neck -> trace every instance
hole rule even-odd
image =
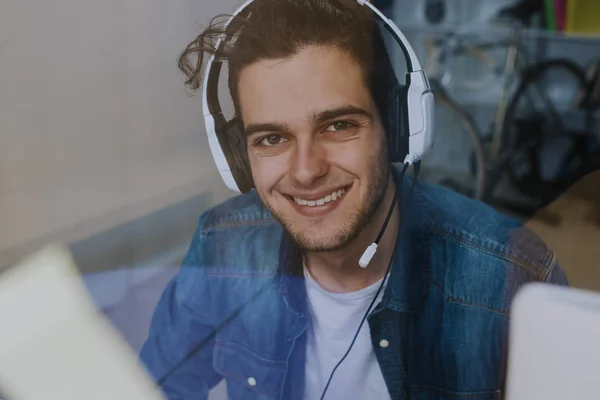
[[[384,276],[391,258],[396,242],[396,238],[399,226],[399,200],[394,208],[387,227],[378,245],[378,250],[366,269],[361,268],[358,263],[360,258],[367,247],[374,242],[382,227],[393,200],[396,185],[392,176],[383,200],[374,217],[360,234],[342,250],[333,252],[305,253],[305,259],[306,265],[312,277],[326,290],[333,292],[348,292],[360,290],[378,281]]]

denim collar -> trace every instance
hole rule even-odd
[[[399,173],[396,173],[396,184],[401,186],[402,190],[401,203],[401,223],[396,241],[396,252],[394,257],[388,285],[382,301],[382,306],[399,312],[414,313],[418,311],[426,294],[430,270],[429,251],[429,236],[426,227],[426,205],[419,187],[419,183],[409,176],[405,176],[401,183],[399,179]],[[398,167],[394,166],[398,172]],[[413,182],[414,186],[411,193]]]
[[[399,176],[402,166],[394,165],[395,172],[394,177],[396,185],[400,186],[402,191],[400,197],[402,222],[397,239],[392,268],[386,289],[380,305],[377,309],[388,308],[397,312],[413,313],[418,311],[426,293],[426,284],[429,273],[429,255],[428,237],[425,227],[426,216],[424,204],[417,182],[409,199],[410,190],[414,179],[406,175],[401,183]],[[305,316],[305,290],[301,251],[286,231],[283,230],[279,253],[279,264],[277,290],[283,295],[286,303],[294,312],[301,316]]]

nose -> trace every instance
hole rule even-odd
[[[304,187],[309,187],[315,185],[313,184],[328,173],[328,166],[326,154],[326,149],[313,138],[304,138],[301,140],[297,140],[292,159],[290,171],[291,178],[298,185]]]

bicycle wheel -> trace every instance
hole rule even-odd
[[[443,72],[441,73],[440,82],[446,87],[455,86],[457,89],[472,92],[477,92],[488,91],[496,85],[502,78],[504,54],[510,42],[506,41],[482,42],[475,42],[471,43],[466,43],[457,45],[447,50],[448,54],[442,67]]]
[[[440,184],[465,195],[479,200],[483,199],[485,188],[485,155],[480,133],[472,119],[460,105],[449,97],[436,83],[432,81],[432,88],[434,88],[435,102],[436,135],[433,149],[424,159],[423,172],[428,175],[424,179]],[[474,160],[474,174],[470,173],[472,169],[472,160]]]
[[[574,103],[563,101],[570,97],[573,101],[581,89],[586,88],[586,78],[580,67],[567,59],[553,59],[541,63],[525,70],[521,81],[508,106],[503,131],[503,153],[510,154],[506,167],[507,176],[512,185],[524,195],[544,200],[549,199],[567,183],[581,175],[581,169],[587,163],[585,150],[586,132],[576,132],[566,126],[565,116],[566,110]],[[553,94],[551,86],[553,82],[556,86]],[[563,148],[562,153],[557,148]]]

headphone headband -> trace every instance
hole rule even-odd
[[[413,49],[404,35],[396,25],[367,0],[355,0],[359,5],[368,7],[384,25],[399,45],[405,57],[407,67],[406,86],[391,90],[396,96],[390,100],[393,108],[390,112],[398,114],[393,116],[397,132],[389,133],[391,153],[396,153],[403,148],[407,148],[401,156],[403,160],[393,156],[391,161],[401,161],[410,164],[420,160],[433,146],[433,97],[428,80]],[[254,185],[247,159],[246,149],[244,147],[243,128],[237,119],[227,122],[223,115],[218,99],[218,83],[222,62],[216,59],[216,53],[212,53],[209,58],[205,67],[202,90],[202,107],[210,149],[221,176],[227,187],[235,191],[244,193],[252,189]],[[246,0],[227,20],[224,27],[225,33],[233,20],[244,13],[253,0]],[[229,38],[229,33],[218,39],[215,47],[218,52]],[[402,139],[407,142],[403,146]]]

